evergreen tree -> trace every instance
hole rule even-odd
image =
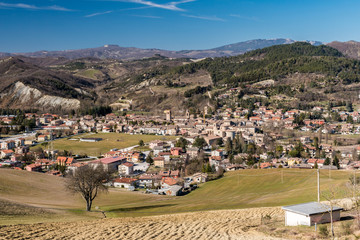
[[[353,107],[352,102],[347,102],[346,105],[346,110],[349,112],[353,112]]]
[[[324,165],[330,165],[330,159],[327,157],[324,162]]]
[[[230,137],[228,137],[226,142],[225,145],[225,150],[228,154],[232,153],[233,145],[232,141]]]
[[[153,159],[149,153],[148,156],[146,158],[146,162],[150,164],[151,164],[153,163]]]
[[[197,147],[201,149],[207,145],[207,144],[204,138],[200,137],[196,137],[198,138],[195,138],[193,145],[195,147]]]
[[[333,165],[337,167],[339,170],[340,168],[340,166],[338,156],[337,158],[336,154],[333,160]]]
[[[181,137],[180,137],[176,143],[175,145],[176,147],[180,147],[184,150],[186,150],[186,147],[188,142],[185,138]]]

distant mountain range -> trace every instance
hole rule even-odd
[[[121,107],[124,99],[131,101],[133,109],[161,114],[165,108],[181,112],[190,106],[200,108],[212,104],[213,99],[207,94],[208,88],[214,87],[227,88],[240,86],[246,95],[264,94],[258,91],[266,90],[276,101],[284,99],[284,93],[296,106],[306,103],[341,99],[349,101],[353,98],[357,98],[360,90],[360,78],[359,61],[353,60],[360,58],[360,43],[352,41],[348,42],[333,42],[325,45],[319,42],[299,42],[289,39],[275,39],[271,40],[253,40],[224,46],[208,50],[170,51],[155,49],[123,48],[116,45],[108,45],[97,48],[63,51],[42,51],[30,53],[0,53],[0,108],[20,108],[25,109],[36,108],[41,110],[60,111],[66,112],[70,109],[84,109],[98,105]],[[208,57],[221,57],[225,58],[208,59],[197,61],[192,60]],[[261,89],[263,82],[272,84]],[[332,81],[330,85],[327,81]]]
[[[275,45],[288,44],[296,42],[295,40],[287,39],[283,39],[259,39],[236,43],[206,50],[191,50],[173,51],[157,49],[145,49],[130,47],[121,47],[117,45],[107,45],[100,47],[75,50],[53,51],[41,51],[25,53],[0,53],[0,57],[18,56],[20,55],[28,57],[62,57],[70,59],[86,58],[91,57],[104,59],[132,60],[152,57],[155,55],[159,55],[171,58],[189,58],[198,59],[210,57],[214,57],[235,56],[250,51]],[[314,41],[305,41],[315,46],[323,44],[322,42]]]

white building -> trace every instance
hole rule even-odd
[[[120,175],[124,176],[128,176],[132,174],[133,174],[133,170],[134,164],[129,162],[126,162],[118,166],[118,171]]]
[[[137,179],[127,178],[118,178],[113,181],[113,186],[116,187],[120,188],[131,189],[132,187],[136,187]]]
[[[291,226],[304,225],[311,226],[315,224],[329,223],[332,220],[330,215],[331,209],[328,205],[316,202],[310,202],[308,203],[300,204],[281,207],[285,212],[285,226]],[[344,209],[334,206],[332,212],[333,217],[333,221],[340,221],[340,211]]]

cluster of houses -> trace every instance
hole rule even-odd
[[[311,134],[299,138],[304,151],[308,154],[308,158],[290,158],[288,153],[294,149],[296,144],[283,142],[283,135],[269,131],[263,131],[272,127],[278,127],[292,130],[296,128],[301,131],[343,135],[350,134],[360,134],[359,113],[334,110],[345,121],[350,115],[355,123],[327,123],[322,119],[304,119],[303,124],[300,128],[294,120],[305,111],[295,109],[290,111],[274,110],[259,105],[252,112],[252,116],[248,116],[249,110],[238,107],[234,109],[225,107],[214,114],[212,118],[197,117],[187,111],[184,116],[172,116],[170,111],[165,112],[166,116],[152,116],[129,114],[122,116],[111,113],[103,117],[94,117],[88,114],[79,118],[46,113],[41,115],[28,112],[25,117],[35,119],[37,127],[34,132],[1,139],[0,144],[0,166],[19,167],[28,171],[40,171],[55,175],[64,175],[59,166],[73,171],[87,164],[104,164],[109,170],[118,172],[118,177],[113,185],[126,188],[135,187],[144,187],[169,188],[174,185],[186,185],[185,176],[175,175],[178,166],[182,166],[191,159],[196,158],[201,150],[208,156],[210,166],[216,169],[220,168],[229,171],[254,167],[246,164],[249,153],[240,153],[232,157],[236,160],[244,160],[234,162],[223,148],[219,148],[219,142],[225,142],[229,139],[233,140],[240,135],[245,144],[253,144],[262,151],[250,155],[256,160],[258,168],[286,167],[309,168],[334,168],[324,164],[326,158],[333,159],[335,155],[340,158],[339,167],[345,169],[357,169],[360,165],[358,158],[360,154],[360,147],[341,149],[326,143],[320,143],[317,149],[314,145]],[[188,143],[185,149],[175,146],[175,141],[163,141],[159,140],[148,143],[150,151],[144,152],[118,150],[114,149],[104,154],[103,158],[77,162],[75,158],[58,156],[56,150],[52,150],[50,159],[45,159],[34,152],[29,151],[29,146],[39,143],[53,140],[61,136],[77,134],[84,132],[98,132],[107,133],[111,132],[133,134],[175,135],[184,138]],[[276,156],[269,154],[270,148],[268,143],[275,143],[282,146],[282,152]],[[192,145],[198,137],[203,137],[207,145],[200,149]],[[0,116],[0,120],[4,125],[11,124],[15,116]],[[149,171],[150,164],[145,162],[146,156],[151,153],[153,165],[158,171]],[[80,141],[89,142],[101,141],[101,138],[81,138]],[[328,114],[325,110],[316,106],[312,111]],[[203,116],[209,116],[209,110],[205,107]],[[198,182],[199,178],[195,176],[191,178],[194,182]],[[28,162],[29,155],[32,159],[31,164],[23,165]],[[161,171],[169,170],[167,177]],[[200,182],[207,178],[202,176]],[[319,149],[323,153],[319,157]]]

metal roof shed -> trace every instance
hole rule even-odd
[[[281,207],[285,212],[285,226],[291,226],[304,225],[311,226],[315,224],[329,223],[331,221],[331,217],[330,213],[332,208],[328,205],[316,202],[310,202],[308,203],[300,204]],[[336,206],[333,206],[332,214],[333,216],[333,221],[337,221],[340,220],[340,211],[344,209]]]

